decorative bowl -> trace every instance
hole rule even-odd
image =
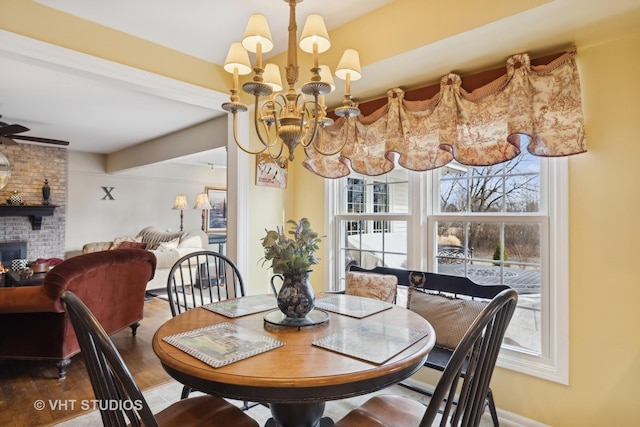
[[[28,267],[33,270],[34,273],[39,273],[48,272],[49,270],[49,262],[32,262],[28,264]]]

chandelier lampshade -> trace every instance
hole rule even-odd
[[[359,80],[361,77],[361,72],[359,59],[359,55],[357,51],[353,49],[346,49],[337,67],[335,72],[336,76],[344,80],[350,79],[352,81]]]
[[[224,66],[224,70],[234,75],[230,101],[222,104],[222,108],[233,115],[234,139],[239,148],[250,154],[267,153],[273,159],[284,157],[284,146],[288,148],[288,159],[293,162],[296,147],[301,144],[305,149],[312,144],[315,152],[324,155],[334,155],[336,151],[327,152],[323,148],[319,129],[334,123],[327,115],[324,96],[336,88],[328,66],[319,64],[319,54],[327,51],[332,46],[323,18],[317,14],[311,14],[306,19],[298,45],[302,51],[312,55],[313,62],[310,81],[296,88],[299,75],[296,44],[297,28],[295,12],[296,4],[304,0],[284,0],[290,7],[288,35],[287,66],[285,70],[286,88],[282,82],[280,70],[275,64],[263,64],[263,54],[272,50],[274,46],[266,17],[260,13],[251,15],[241,42],[234,42],[231,46]],[[352,49],[346,49],[335,75],[345,81],[345,93],[342,107],[336,109],[336,114],[346,120],[359,115],[360,111],[352,100],[350,92],[351,81],[361,79],[361,73],[358,52]],[[248,111],[248,106],[240,102],[238,76],[248,74],[253,70],[253,78],[242,85],[242,91],[254,97],[254,125],[262,147],[252,151],[238,140],[237,113]],[[255,54],[255,63],[253,67],[249,64],[247,51]],[[348,132],[344,132],[343,147],[346,142]]]
[[[346,49],[340,61],[336,70],[336,76],[341,79],[345,80],[345,93],[343,102],[343,106],[336,109],[335,114],[342,117],[350,117],[359,115],[360,113],[358,108],[354,106],[351,100],[351,81],[358,80],[361,78],[361,72],[358,51],[351,49]]]
[[[319,73],[321,78],[321,81],[325,82],[329,84],[331,89],[331,93],[336,88],[335,83],[332,76],[330,68],[326,65],[320,65],[320,69]]]
[[[242,43],[243,47],[248,51],[254,53],[260,51],[264,53],[271,51],[273,48],[272,38],[266,17],[261,14],[253,14],[251,15],[243,36]]]
[[[308,16],[300,38],[299,47],[305,52],[310,53],[314,53],[314,43],[318,53],[322,53],[327,51],[331,45],[327,30],[322,17],[316,13]]]
[[[263,75],[264,83],[271,86],[273,92],[279,92],[283,89],[281,76],[280,71],[277,65],[273,64],[267,64]]]
[[[224,67],[225,71],[232,73],[236,72],[240,75],[244,75],[249,74],[252,70],[248,53],[243,47],[240,42],[234,42],[231,46],[225,61]]]

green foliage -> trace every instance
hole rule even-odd
[[[310,221],[306,218],[301,218],[299,223],[291,219],[286,223],[292,225],[292,229],[288,231],[289,238],[285,233],[285,230],[278,227],[274,230],[266,230],[266,236],[261,240],[265,253],[262,264],[263,266],[270,261],[270,266],[275,274],[296,274],[308,272],[311,266],[318,263],[320,259],[315,257],[314,254],[319,248],[318,244],[320,243],[322,238],[315,231],[311,229]]]
[[[502,260],[506,262],[508,260],[508,256],[506,248],[502,250],[501,244],[498,242],[495,249],[493,256],[493,260],[501,260],[501,252],[503,256]]]

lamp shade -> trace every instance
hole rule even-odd
[[[302,50],[308,53],[313,53],[313,44],[317,42],[318,54],[327,51],[330,47],[331,43],[322,17],[317,14],[312,14],[307,17],[300,39],[299,45]]]
[[[336,86],[329,67],[326,65],[321,65],[319,66],[320,70],[319,72],[321,79],[321,81],[329,84],[331,88],[331,91],[335,90]]]
[[[249,74],[252,70],[249,59],[248,52],[245,50],[240,42],[234,42],[230,47],[224,65],[224,70],[232,74],[236,68],[239,75],[244,75]]]
[[[283,89],[280,71],[278,66],[274,64],[268,63],[270,64],[266,64],[264,73],[263,74],[263,83],[267,84],[272,88],[273,92],[278,92]]]
[[[172,209],[177,210],[181,210],[188,209],[188,203],[185,195],[184,194],[180,194],[176,196],[173,207]]]
[[[194,209],[198,209],[207,210],[211,209],[211,206],[208,197],[206,193],[199,193],[197,196],[196,201],[194,207]]]
[[[345,80],[347,79],[347,75],[350,74],[350,79],[353,81],[357,80],[361,78],[361,73],[359,57],[358,51],[351,49],[346,49],[341,59],[335,72],[335,75],[339,78]]]
[[[257,46],[259,42],[262,45],[261,52],[270,52],[273,48],[273,44],[271,35],[267,20],[265,16],[261,14],[252,14],[247,25],[242,41],[242,44],[246,50],[255,53],[257,52]]]

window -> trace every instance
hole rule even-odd
[[[342,268],[336,268],[339,282],[344,279],[345,271],[353,264],[371,268],[377,265],[383,265],[399,267],[406,266],[407,249],[408,183],[407,171],[399,170],[382,177],[369,177],[353,174],[345,179],[333,181],[341,188],[334,192],[339,199],[340,211],[335,220],[336,231],[334,238],[337,245],[335,257]]]
[[[366,203],[365,202],[365,179],[347,178],[347,186],[346,190],[347,196],[347,204],[346,208],[348,213],[361,213],[365,212]],[[362,225],[360,221],[350,221],[346,223],[346,233],[349,235],[359,234],[361,230]]]
[[[438,197],[436,208],[426,219],[436,234],[437,244],[430,270],[450,275],[465,276],[480,284],[506,284],[518,290],[520,303],[506,336],[506,342],[513,346],[536,355],[541,354],[542,342],[540,310],[541,304],[541,247],[543,230],[548,230],[548,216],[541,210],[540,159],[524,152],[511,161],[487,167],[466,167],[455,163],[435,172],[436,178],[433,191]]]
[[[378,213],[389,212],[389,208],[388,191],[389,187],[387,183],[377,182],[373,184],[373,212]],[[375,233],[386,233],[390,232],[390,225],[388,221],[374,221],[372,232]]]
[[[346,268],[355,263],[369,269],[377,265],[432,271],[444,274],[465,276],[478,283],[503,283],[516,289],[519,294],[518,307],[506,335],[498,365],[562,383],[568,383],[567,248],[567,197],[566,158],[548,159],[532,156],[524,148],[521,154],[511,161],[488,167],[469,167],[452,162],[445,167],[429,172],[418,173],[407,171],[398,166],[387,175],[375,177],[355,176],[333,181],[330,187],[334,209],[332,249],[340,267],[331,272],[339,288],[344,278]],[[351,194],[357,185],[361,202],[359,211],[354,208],[355,193]]]
[[[389,212],[389,187],[386,182],[370,181],[363,178],[347,178],[346,197],[346,213],[360,213],[371,212],[378,213]],[[374,221],[370,223],[359,221],[348,221],[346,224],[346,234],[353,235],[370,232],[375,233],[390,232],[390,225],[385,221]]]

